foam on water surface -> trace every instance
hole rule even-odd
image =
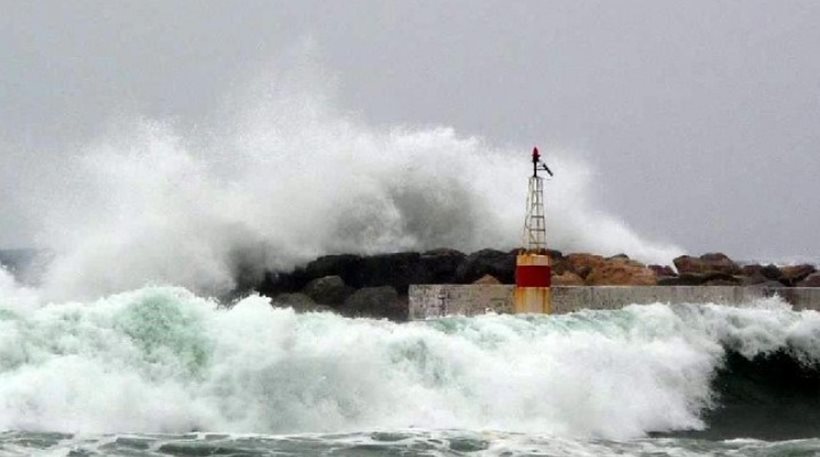
[[[428,429],[495,430],[580,438],[621,439],[641,437],[653,432],[704,428],[702,413],[717,403],[711,384],[728,350],[750,357],[785,351],[809,366],[820,361],[820,314],[810,311],[796,312],[774,299],[744,308],[711,305],[633,306],[617,311],[587,311],[561,316],[486,315],[473,318],[455,317],[405,324],[363,319],[347,319],[331,314],[296,314],[288,309],[272,309],[265,298],[251,296],[227,310],[182,288],[149,287],[87,303],[60,303],[24,310],[3,305],[0,314],[0,429],[76,433],[182,433],[198,431],[257,433],[352,432],[377,429]]]
[[[745,456],[755,457],[810,456],[820,452],[820,440],[814,439],[769,442],[745,439],[741,440],[709,441],[686,439],[640,439],[621,441],[573,439],[533,434],[520,434],[490,431],[476,432],[456,430],[409,430],[327,434],[270,435],[196,433],[182,435],[132,434],[85,436],[54,433],[8,432],[0,434],[0,456],[75,456],[120,455],[151,457],[189,455],[291,456],[315,455],[338,456],[461,456],[470,455],[492,457],[531,456],[575,456],[582,457],[639,456],[656,457],[663,454],[681,457],[710,456],[716,457]]]

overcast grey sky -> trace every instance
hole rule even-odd
[[[646,1],[432,2],[111,1],[39,2],[1,0],[0,5],[0,145],[5,156],[0,173],[0,246],[25,244],[32,222],[22,216],[10,194],[24,191],[16,167],[48,166],[48,151],[63,150],[94,137],[110,119],[126,112],[191,124],[213,117],[232,87],[308,39],[317,51],[323,69],[334,76],[339,105],[372,125],[450,125],[465,135],[479,135],[492,144],[540,145],[577,151],[596,169],[596,196],[599,206],[623,218],[640,233],[676,243],[695,253],[720,249],[739,257],[820,255],[820,10],[820,1]]]

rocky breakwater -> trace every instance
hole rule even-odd
[[[405,252],[367,256],[347,254],[322,256],[291,271],[266,273],[265,278],[256,288],[259,293],[271,297],[273,306],[289,306],[299,311],[331,311],[353,317],[372,317],[403,321],[407,319],[407,291],[410,284],[514,284],[515,258],[518,250],[505,251],[486,249],[469,254],[450,249],[439,249],[425,252]],[[645,265],[623,254],[608,257],[587,253],[573,253],[565,255],[559,251],[550,251],[553,267],[552,283],[556,286],[577,286],[734,285],[775,288],[802,287],[820,287],[820,274],[813,265],[776,266],[772,265],[740,265],[722,253],[709,253],[698,257],[681,256],[673,260],[673,265]]]
[[[266,273],[264,280],[255,288],[259,293],[271,297],[274,306],[290,306],[300,311],[319,310],[332,310],[348,316],[384,317],[399,321],[407,320],[407,292],[410,284],[514,284],[515,259],[516,251],[482,250],[468,255],[452,249],[438,249],[425,252],[405,252],[367,256],[344,254],[323,256],[291,271]]]

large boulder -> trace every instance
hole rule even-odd
[[[798,283],[797,282],[797,287],[820,287],[820,272],[816,272],[809,275],[804,279]]]
[[[545,252],[549,258],[552,272],[555,275],[560,275],[569,269],[567,259],[564,257],[562,252],[557,250],[551,249],[547,249]],[[518,254],[518,249],[513,253]]]
[[[785,289],[785,287],[782,282],[771,280],[766,280],[766,281],[749,286],[752,287],[770,290],[774,290]]]
[[[673,261],[680,275],[681,274],[698,274],[721,273],[731,275],[735,275],[741,272],[740,267],[726,255],[721,253],[707,253],[698,258],[685,255],[677,257]]]
[[[551,259],[551,270],[554,275],[561,275],[567,272],[574,273],[570,267],[567,258]]]
[[[744,276],[740,277],[740,281],[741,285],[746,286],[754,286],[766,283],[772,281],[764,276],[760,271],[753,272],[749,274],[749,270],[744,270]]]
[[[713,278],[708,275],[693,274],[689,273],[685,273],[675,277],[668,277],[658,278],[657,284],[663,286],[695,286],[702,285]]]
[[[736,275],[740,273],[739,265],[723,253],[708,253],[701,256],[700,260],[706,264],[707,268],[706,273],[715,272],[730,275]]]
[[[362,287],[359,280],[362,260],[361,256],[349,254],[340,254],[338,255],[328,255],[322,256],[308,263],[305,269],[305,275],[309,280],[316,279],[328,276],[340,276],[346,284],[355,287]]]
[[[782,271],[776,266],[772,264],[768,264],[761,269],[761,274],[768,279],[773,280],[779,280],[782,276]]]
[[[505,252],[492,249],[485,249],[473,253],[466,257],[459,266],[456,272],[456,282],[466,284],[471,283],[488,274],[496,278],[504,284],[515,284],[515,274],[516,256],[515,252]]]
[[[781,268],[782,275],[781,276],[780,281],[789,286],[794,286],[809,276],[817,271],[814,266],[806,264],[800,264],[802,265],[785,266]]]
[[[741,267],[741,275],[749,277],[763,277],[770,280],[778,280],[782,274],[779,268],[772,264],[764,266],[759,264],[749,264]]]
[[[346,299],[340,310],[343,315],[351,317],[362,317],[387,318],[396,321],[405,321],[407,318],[407,307],[400,302],[398,293],[392,286],[382,286],[378,287],[367,287],[358,290]]]
[[[585,283],[592,286],[599,285],[618,285],[649,286],[657,284],[657,279],[655,273],[650,269],[638,263],[622,257],[616,257],[600,264],[594,267],[585,278]]]
[[[282,293],[291,293],[301,290],[307,283],[310,279],[303,268],[298,268],[290,272],[273,272],[269,271],[265,273],[263,279],[256,289],[261,295],[272,297]]]
[[[593,269],[604,264],[607,260],[600,256],[587,253],[572,253],[565,257],[568,269],[582,278],[586,278]]]
[[[704,286],[737,286],[742,284],[741,278],[737,276],[726,275],[721,273],[711,275],[713,279],[710,279],[703,283]]]
[[[480,285],[500,285],[501,283],[499,280],[491,275],[486,275],[473,282],[473,284]]]
[[[654,272],[657,277],[666,277],[677,276],[677,272],[669,266],[665,265],[649,265],[646,267]]]
[[[315,279],[309,282],[303,290],[304,294],[312,299],[316,303],[334,306],[341,305],[354,291],[354,289],[346,285],[342,278],[336,275],[333,275]]]
[[[391,286],[401,294],[406,294],[410,284],[423,284],[432,282],[433,277],[421,260],[421,255],[416,252],[400,252],[402,253],[382,254],[362,258],[360,267],[357,287]]]
[[[552,286],[581,286],[585,285],[583,278],[574,273],[570,271],[564,271],[563,274],[557,274],[552,276],[551,281]]]
[[[426,272],[431,283],[438,284],[446,284],[456,282],[456,275],[459,265],[465,260],[466,256],[464,253],[453,249],[436,249],[421,253],[420,260],[422,267]]]

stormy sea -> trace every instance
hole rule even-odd
[[[481,315],[399,323],[272,307],[269,299],[251,292],[227,300],[224,293],[258,281],[265,269],[282,271],[326,253],[371,253],[451,247],[462,250],[518,246],[524,206],[529,149],[495,147],[480,138],[460,135],[450,128],[371,127],[331,106],[304,75],[298,74],[236,96],[235,111],[220,112],[215,126],[191,127],[153,119],[122,120],[87,144],[56,151],[40,167],[21,149],[0,156],[14,174],[14,195],[27,217],[19,220],[30,244],[51,250],[50,258],[14,270],[15,257],[0,272],[0,456],[531,456],[804,456],[820,454],[820,313],[795,310],[776,298],[735,307],[698,303],[675,306],[659,304],[550,316]],[[593,170],[572,152],[545,151],[556,178],[548,185],[549,243],[562,249],[613,254],[625,251],[644,262],[665,263],[683,252],[678,247],[644,239],[601,207],[594,197]]]
[[[735,307],[708,304],[636,305],[613,311],[587,311],[555,316],[484,315],[470,318],[457,316],[399,324],[383,320],[345,318],[331,313],[303,313],[270,307],[269,299],[252,294],[228,306],[180,287],[150,286],[93,300],[33,304],[38,292],[17,283],[4,271],[0,283],[0,456],[274,456],[299,455],[380,456],[504,456],[623,455],[806,456],[820,453],[820,312],[795,311],[777,298]]]

